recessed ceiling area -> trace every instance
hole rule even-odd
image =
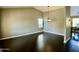
[[[34,8],[42,12],[46,12],[58,9],[63,8],[65,7],[63,6],[49,6],[49,9],[48,6],[4,6],[0,7],[1,8]]]
[[[46,6],[34,6],[34,8],[42,12],[45,12],[54,10],[62,8],[64,8],[64,6],[48,6],[50,7]]]

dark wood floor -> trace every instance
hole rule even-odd
[[[5,40],[1,40],[0,43],[0,48],[6,49],[3,51],[16,52],[63,52],[64,50],[64,42],[63,44],[64,37],[59,35],[52,34],[48,33],[39,33],[35,34],[26,36],[24,36],[16,38],[9,39]]]
[[[74,37],[76,36],[73,37],[73,35],[70,40],[66,43],[66,51],[69,52],[79,52],[79,38],[75,39]]]

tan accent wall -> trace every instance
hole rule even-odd
[[[1,27],[2,31],[2,36],[3,38],[15,36],[26,34],[31,33],[42,31],[42,30],[38,28],[38,24],[37,20],[38,18],[42,18],[42,13],[32,8],[3,8],[2,11],[2,20],[1,18],[2,22],[2,29]]]

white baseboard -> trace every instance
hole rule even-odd
[[[70,36],[67,40],[64,40],[64,44],[65,44],[70,40]]]
[[[53,34],[60,35],[64,36],[64,34],[57,33],[46,31],[45,30],[43,31],[49,33]]]
[[[0,39],[1,40],[9,39],[19,37],[23,36],[28,35],[34,34],[42,32],[52,33],[53,34],[60,35],[64,36],[64,34],[55,33],[47,31],[36,31],[38,32],[27,33],[20,35],[15,36],[7,37]]]
[[[43,31],[38,31],[36,32],[28,33],[20,35],[15,36],[7,37],[0,39],[1,40],[9,39],[19,37],[23,36],[28,35],[34,34],[42,32]]]

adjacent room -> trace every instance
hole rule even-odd
[[[64,43],[66,41],[65,24],[66,8],[67,7],[61,6],[2,6],[4,7],[0,7],[0,51],[3,52],[63,52],[65,50]]]
[[[66,46],[66,51],[69,52],[79,52],[79,6],[67,6],[66,10],[67,9],[66,13],[67,11],[66,17],[67,15],[66,20],[66,41],[67,39]]]

